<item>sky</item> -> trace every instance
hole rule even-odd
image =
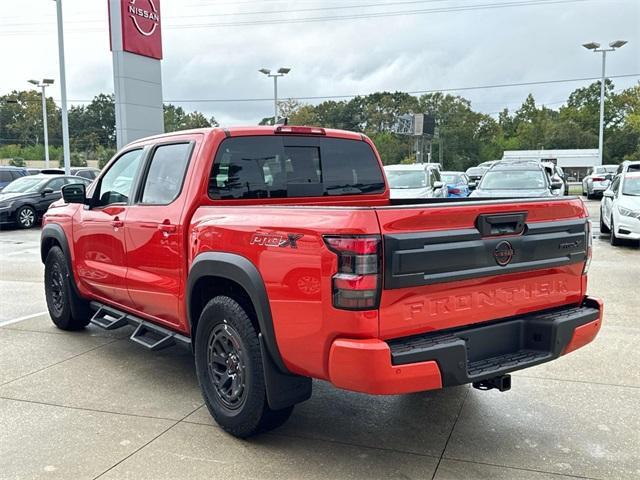
[[[238,0],[161,0],[164,58],[162,62],[163,100],[213,116],[223,125],[251,125],[272,114],[273,82],[257,71],[261,68],[289,67],[292,71],[279,82],[280,98],[321,97],[372,93],[378,91],[427,91],[443,89],[462,89],[450,92],[470,99],[475,110],[494,114],[506,107],[515,111],[530,92],[538,103],[557,109],[574,89],[589,84],[589,80],[498,88],[466,89],[479,86],[599,77],[602,57],[581,47],[584,42],[595,41],[605,45],[620,38],[630,43],[607,56],[607,75],[636,75],[614,79],[617,91],[640,82],[640,0]],[[55,4],[50,0],[1,0],[0,5],[0,95],[30,87],[26,79],[54,78],[57,84],[49,91],[56,100],[60,99]],[[68,96],[71,104],[88,102],[98,93],[113,93],[112,57],[109,48],[107,0],[63,0]],[[302,100],[314,104],[321,100]]]

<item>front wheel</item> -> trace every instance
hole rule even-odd
[[[45,294],[48,310],[53,323],[62,330],[78,330],[84,328],[90,321],[88,302],[78,297],[71,286],[70,273],[68,269],[65,256],[61,248],[56,246],[51,248],[48,253],[45,262]]]
[[[261,352],[257,333],[246,311],[232,298],[224,296],[217,296],[207,303],[199,319],[195,342],[195,359],[197,375],[203,394],[205,402],[212,416],[223,429],[235,436],[244,438],[276,428],[284,423],[291,414],[293,406],[278,410],[270,409],[267,402],[265,382]]]
[[[604,218],[603,216],[602,207],[600,210],[600,232],[603,233],[609,233],[610,231],[609,227],[607,227],[603,219]]]
[[[610,228],[611,232],[610,237],[610,244],[613,246],[620,246],[622,243],[621,239],[616,236],[616,232],[614,222],[613,216],[612,215],[610,222]]]
[[[36,213],[33,207],[29,206],[22,206],[16,213],[16,221],[18,226],[23,229],[27,229],[31,228],[35,225],[37,218]]]

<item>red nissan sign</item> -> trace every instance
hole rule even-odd
[[[123,50],[132,53],[157,59],[162,59],[161,23],[160,4],[160,0],[121,0],[122,40]]]

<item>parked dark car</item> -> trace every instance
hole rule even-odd
[[[513,198],[520,197],[554,197],[558,195],[563,186],[562,180],[550,180],[544,168],[539,162],[507,161],[501,161],[489,169],[485,174],[476,189],[471,193],[471,197]]]
[[[0,166],[0,191],[2,191],[7,185],[15,180],[24,176],[28,175],[27,170],[21,167],[5,166]]]
[[[61,198],[61,190],[62,186],[75,183],[84,183],[86,187],[91,183],[89,180],[75,176],[56,176],[40,174],[24,176],[13,181],[0,193],[0,224],[12,224],[24,229],[33,227],[47,210],[50,204]]]

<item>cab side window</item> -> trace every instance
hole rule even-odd
[[[150,163],[145,179],[140,203],[150,205],[167,205],[173,202],[177,198],[181,191],[190,156],[191,148],[191,144],[187,143],[163,145],[156,148]]]
[[[96,191],[97,206],[106,206],[118,203],[127,203],[131,193],[134,179],[138,169],[142,155],[142,149],[127,152],[120,156],[101,179],[100,184]]]
[[[62,187],[62,186],[66,184],[66,179],[64,178],[57,178],[47,183],[45,188],[49,188],[50,189],[54,191],[52,192],[57,192],[61,191]]]

